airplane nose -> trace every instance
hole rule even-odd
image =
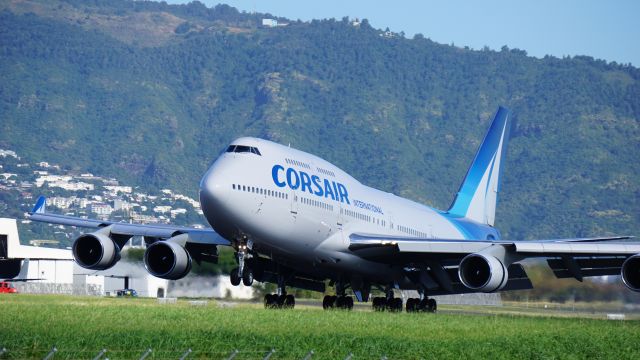
[[[204,175],[200,183],[200,190],[201,196],[203,195],[209,198],[214,199],[220,200],[223,193],[222,189],[223,185],[223,177],[217,172],[212,168]]]
[[[232,187],[229,183],[228,176],[225,176],[224,172],[216,171],[213,166],[203,177],[200,184],[200,202],[204,217],[214,230],[227,239],[233,238],[234,234],[233,222],[230,213],[231,205],[230,207],[231,200],[229,192],[226,187]]]

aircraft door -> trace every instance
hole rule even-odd
[[[337,216],[336,229],[342,239],[344,247],[345,246],[349,246],[350,240],[349,242],[348,236],[346,236],[344,231],[346,216],[345,218],[345,213],[346,209],[344,203],[339,202],[339,206],[336,207],[338,212]]]
[[[290,212],[294,220],[298,217],[299,205],[299,199],[297,191],[290,189],[288,193],[290,204]]]

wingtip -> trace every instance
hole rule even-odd
[[[30,214],[43,213],[46,211],[46,197],[42,195],[40,195],[37,199],[35,204]]]

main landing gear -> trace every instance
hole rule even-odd
[[[379,311],[402,312],[402,298],[395,298],[393,291],[390,287],[386,291],[386,297],[374,297],[372,300],[372,306],[374,311]]]
[[[337,295],[333,296],[331,295],[325,295],[323,299],[323,309],[327,310],[330,309],[335,309],[352,310],[354,303],[353,296],[347,296],[345,290],[345,285],[341,282],[336,282],[336,291]]]
[[[264,304],[266,309],[272,308],[293,309],[295,306],[295,296],[287,294],[285,285],[286,281],[285,277],[281,273],[278,276],[278,288],[276,294],[266,294],[264,297]]]
[[[352,310],[354,303],[353,296],[339,296],[325,295],[323,299],[323,309],[327,310],[330,309],[337,309]]]
[[[421,299],[417,298],[409,298],[406,303],[406,312],[426,312],[435,313],[437,310],[437,303],[435,299],[429,299],[425,298]]]
[[[387,289],[387,295],[384,297],[374,297],[372,301],[372,306],[374,311],[378,311],[401,312],[403,307],[402,299],[394,297],[393,290]],[[425,296],[423,291],[420,291],[420,298],[409,298],[406,303],[406,312],[426,312],[435,313],[437,309],[437,304],[436,300]]]
[[[406,312],[426,312],[435,313],[437,309],[437,304],[436,300],[432,298],[428,298],[425,294],[424,289],[418,289],[419,298],[409,298],[406,303]]]
[[[294,308],[295,304],[295,297],[292,295],[280,294],[282,295],[274,294],[266,294],[264,297],[264,304],[265,308],[270,309],[278,309],[276,308],[290,309]]]

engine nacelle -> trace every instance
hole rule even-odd
[[[622,280],[626,287],[635,292],[640,292],[640,254],[636,254],[626,259],[622,266],[621,271]]]
[[[461,262],[458,270],[458,274],[461,282],[470,289],[482,292],[493,292],[504,288],[508,280],[508,273],[507,268],[502,261],[493,256],[479,253],[467,255]]]
[[[93,270],[103,270],[113,267],[120,259],[120,248],[108,235],[100,231],[92,233],[82,234],[74,241],[72,248],[72,253],[76,262],[82,267]]]
[[[191,269],[191,257],[184,247],[178,243],[169,240],[165,241],[158,241],[149,246],[145,252],[144,259],[145,267],[150,274],[157,277],[170,280],[176,280],[182,278],[188,274]]]

